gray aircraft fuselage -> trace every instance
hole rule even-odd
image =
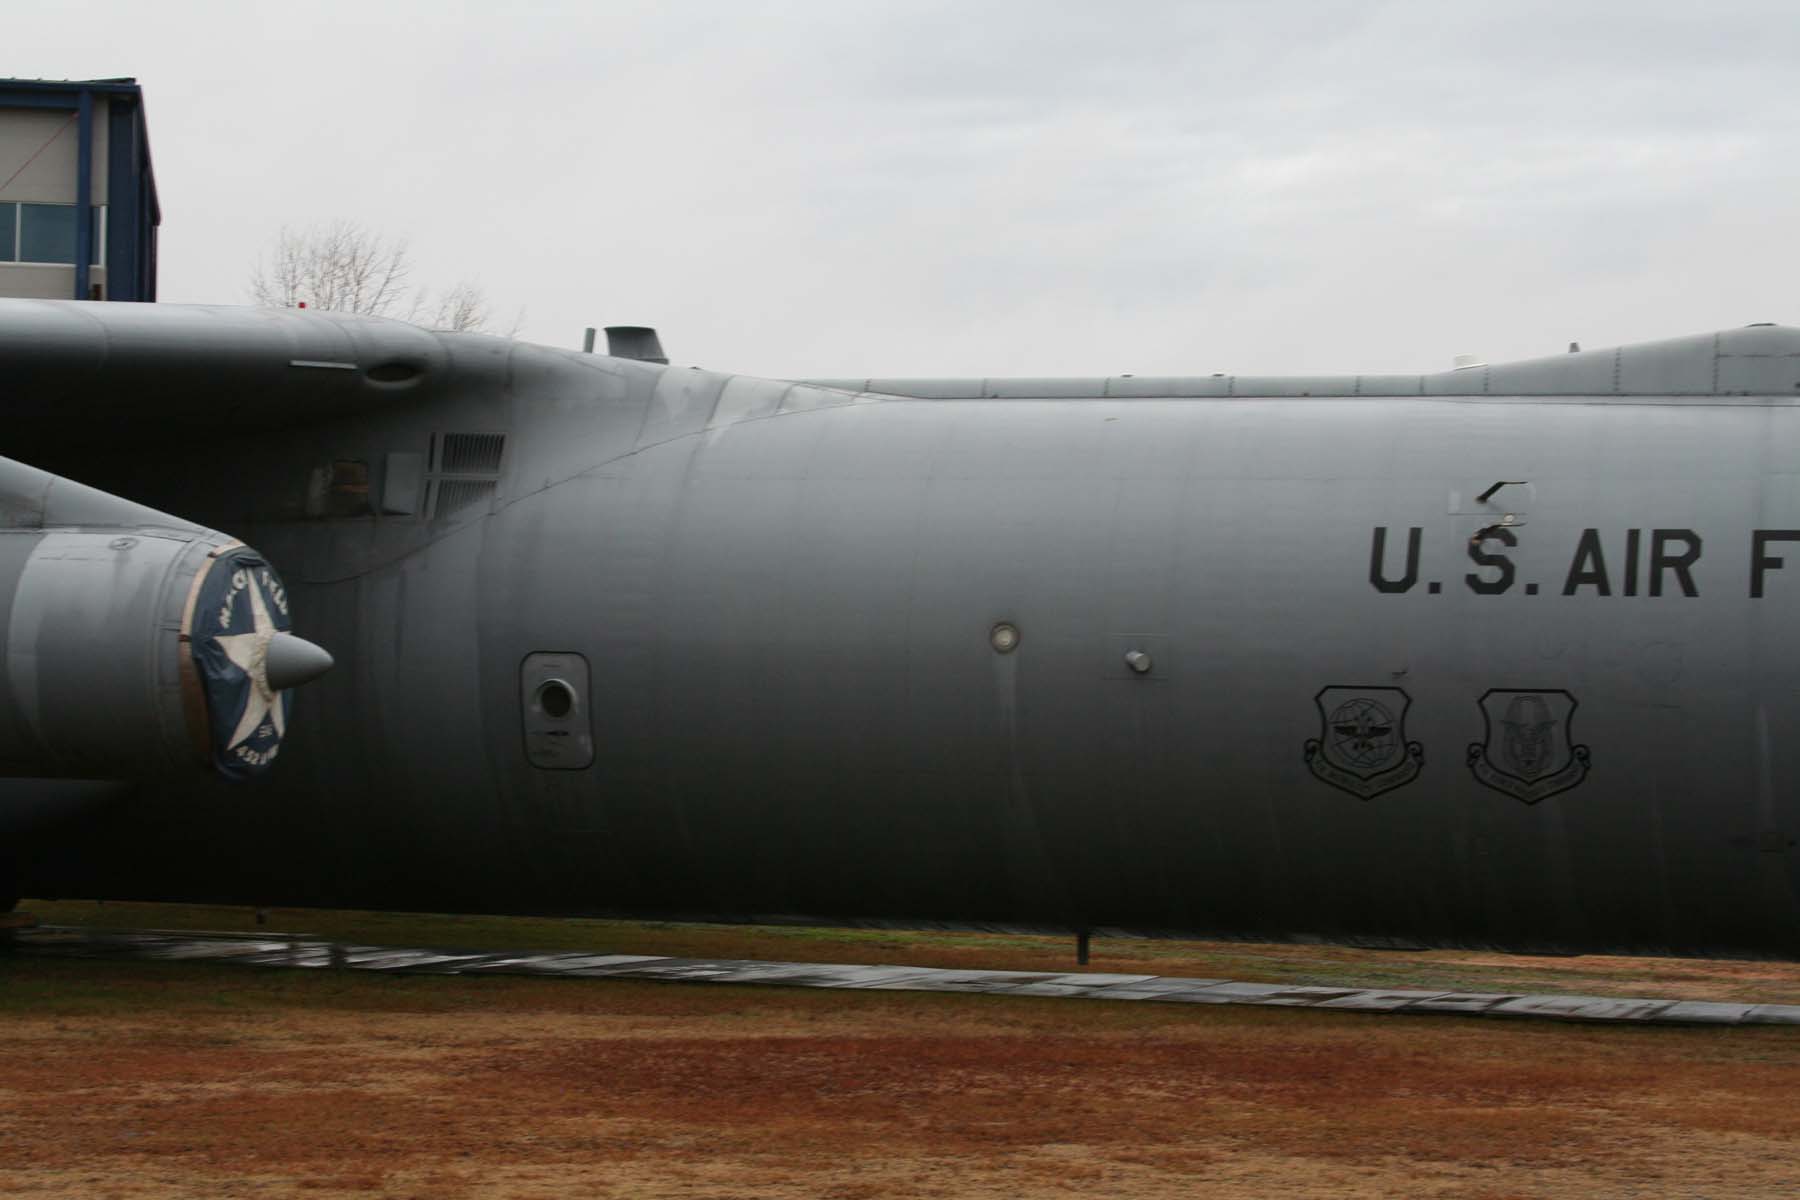
[[[25,894],[414,909],[1011,924],[1538,949],[1800,956],[1800,332],[1751,331],[1428,377],[788,384],[455,335],[391,334],[430,360],[413,390],[280,421],[73,440],[51,419],[17,435],[5,454],[244,539],[285,578],[295,630],[335,655],[336,668],[298,693],[280,758],[261,780],[161,775],[11,835]]]

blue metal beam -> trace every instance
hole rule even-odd
[[[72,98],[59,103],[61,108],[73,108],[73,94],[82,91],[99,94],[138,95],[141,89],[135,80],[35,80],[11,78],[0,80],[0,95],[47,97],[63,96]]]
[[[93,182],[92,178],[93,156],[93,95],[84,89],[78,98],[78,150],[76,198],[75,280],[74,299],[89,299],[90,269],[93,257],[93,223],[92,216]]]
[[[72,93],[49,93],[21,92],[8,88],[0,88],[0,108],[32,108],[71,111],[77,107],[77,100]]]
[[[145,277],[147,252],[142,228],[148,207],[144,192],[144,178],[140,167],[139,108],[123,98],[111,98],[108,117],[108,185],[106,227],[106,297],[113,301],[143,301],[151,298]]]

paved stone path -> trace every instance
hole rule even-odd
[[[454,975],[496,974],[855,989],[979,993],[1126,1001],[1300,1007],[1345,1011],[1444,1014],[1612,1022],[1800,1026],[1800,1005],[1759,1004],[1562,995],[1303,986],[1128,974],[997,971],[575,953],[508,953],[375,946],[333,942],[303,935],[96,930],[47,926],[0,931],[0,949],[33,956],[209,961],[271,967],[344,969]]]

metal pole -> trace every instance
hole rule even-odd
[[[589,327],[585,329],[582,348],[584,353],[593,353],[596,340],[597,330],[595,327]]]

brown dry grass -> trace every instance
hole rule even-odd
[[[1800,1037],[1785,1029],[1645,1029],[1107,1002],[532,979],[403,977],[160,963],[90,963],[0,957],[0,1195],[101,1197],[238,1196],[510,1198],[567,1197],[1185,1196],[1790,1196],[1800,1191]]]

